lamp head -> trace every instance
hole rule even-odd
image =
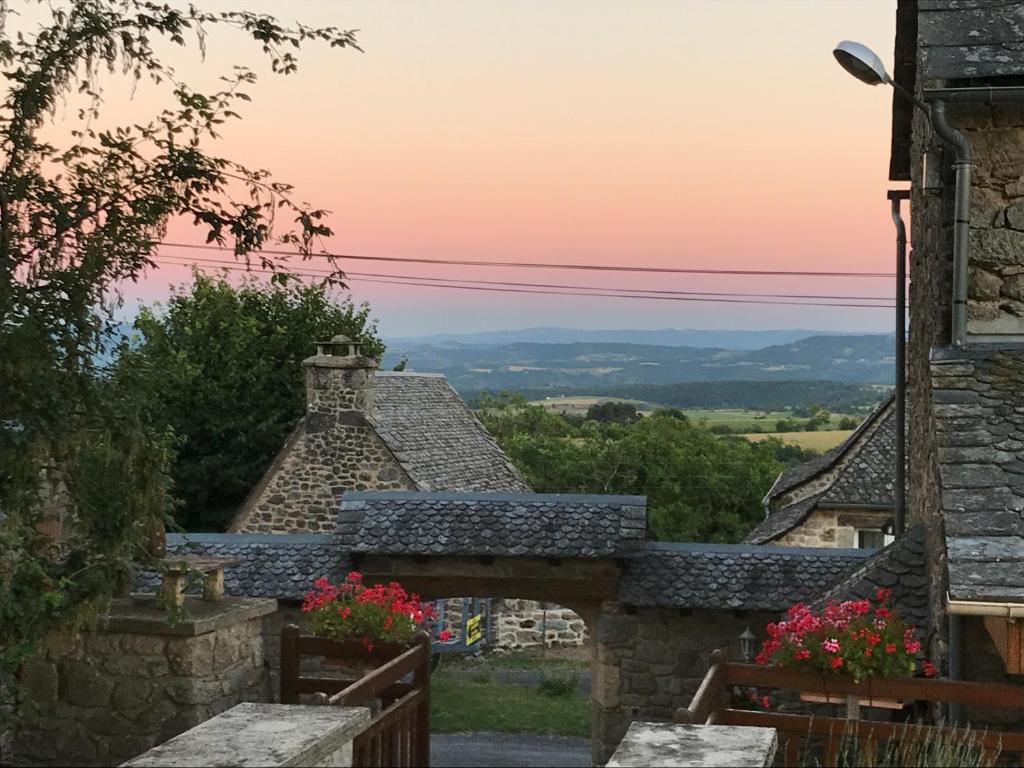
[[[871,49],[864,45],[853,41],[841,41],[834,49],[833,54],[839,64],[848,72],[859,80],[870,85],[889,84],[893,82],[887,72],[881,60]]]

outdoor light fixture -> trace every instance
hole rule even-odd
[[[881,59],[869,48],[863,44],[851,41],[842,41],[833,49],[833,54],[837,61],[845,70],[858,79],[865,83],[874,86],[884,83],[895,84],[886,71]]]
[[[757,639],[748,625],[739,637],[739,643],[742,656],[745,662],[749,662],[753,657],[755,652]]]

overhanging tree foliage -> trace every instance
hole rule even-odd
[[[139,337],[125,344],[117,365],[117,380],[149,404],[148,411],[154,423],[170,427],[177,439],[171,471],[174,494],[182,502],[175,512],[176,522],[187,531],[222,530],[269,464],[304,411],[305,396],[302,360],[314,352],[312,343],[341,333],[361,341],[363,354],[379,359],[384,350],[366,305],[354,306],[351,301],[335,301],[326,286],[289,282],[283,285],[249,280],[236,287],[224,277],[194,273],[192,285],[176,290],[164,308],[142,310],[134,323]]]
[[[0,67],[5,85],[0,118],[0,517],[0,686],[49,629],[83,619],[109,596],[128,562],[146,551],[147,530],[169,510],[166,477],[167,437],[125,393],[125,382],[107,379],[98,365],[110,334],[119,283],[137,279],[155,265],[151,257],[171,218],[183,217],[200,227],[208,240],[232,248],[237,258],[283,274],[284,264],[258,252],[267,242],[285,243],[309,257],[318,238],[330,234],[323,211],[294,203],[289,186],[273,181],[267,171],[250,169],[207,151],[220,125],[233,118],[255,76],[248,69],[236,68],[213,93],[192,90],[155,51],[162,45],[204,47],[211,27],[228,28],[251,39],[278,73],[292,73],[297,64],[293,50],[309,40],[340,47],[356,47],[352,33],[332,28],[286,27],[267,16],[243,11],[219,13],[140,0],[55,0],[47,4],[25,3],[29,10],[47,15],[44,25],[34,34],[13,34],[7,2],[0,3]],[[166,90],[169,107],[147,121],[103,128],[102,81],[118,73],[132,80],[148,79]],[[84,103],[68,139],[58,146],[53,113],[68,98]],[[59,549],[43,534],[46,510],[54,505],[71,511]]]
[[[732,543],[740,541],[763,517],[761,500],[783,467],[776,457],[777,440],[751,443],[741,438],[721,437],[702,424],[690,422],[680,411],[664,410],[627,424],[586,421],[580,424],[519,397],[481,397],[480,418],[537,492],[585,493],[646,495],[651,533],[663,540]]]

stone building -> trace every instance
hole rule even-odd
[[[832,591],[895,587],[898,596],[922,591],[906,579],[907,572],[920,572],[920,562],[907,568],[893,546],[881,551],[771,546],[655,543],[647,540],[645,498],[512,493],[351,492],[344,495],[336,511],[337,528],[331,533],[168,535],[168,547],[174,551],[236,559],[238,564],[224,571],[227,594],[276,598],[280,609],[264,620],[264,647],[271,669],[271,690],[277,691],[275,664],[281,623],[299,618],[298,604],[314,578],[358,567],[370,581],[396,580],[423,595],[520,598],[563,605],[584,621],[592,637],[592,736],[595,764],[604,764],[633,720],[669,719],[677,708],[686,706],[707,670],[712,651],[724,648],[734,658],[742,658],[739,637],[748,628],[758,632],[796,601],[812,601]],[[142,578],[139,587],[153,587],[153,575]]]
[[[989,0],[900,0],[897,9],[895,81],[925,104],[920,110],[898,92],[894,94],[890,179],[911,182],[911,295],[908,358],[909,442],[909,518],[923,524],[927,546],[931,650],[953,676],[982,680],[1017,680],[1024,670],[1021,637],[1024,608],[1024,337],[1024,97],[1024,3]],[[958,187],[970,201],[956,211]]]
[[[879,405],[843,443],[815,459],[787,470],[780,474],[764,499],[765,518],[747,537],[746,542],[758,544],[774,543],[783,546],[800,546],[877,549],[891,543],[894,509],[895,417],[894,397],[890,396]]]
[[[330,531],[334,525],[337,498],[347,491],[379,490],[468,491],[523,491],[530,490],[515,467],[442,375],[405,372],[377,372],[377,362],[360,354],[359,345],[339,336],[331,342],[317,344],[317,353],[303,361],[306,375],[307,410],[262,478],[238,512],[229,530],[239,532]]]

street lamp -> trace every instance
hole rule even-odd
[[[953,268],[951,340],[954,347],[963,347],[967,339],[967,292],[969,251],[970,195],[972,172],[972,153],[970,144],[965,135],[951,126],[946,118],[945,105],[941,98],[935,100],[931,108],[889,76],[880,58],[868,47],[854,41],[841,41],[833,50],[834,57],[845,70],[860,81],[870,85],[888,84],[923,111],[937,134],[954,148],[956,155],[955,170],[956,176],[953,236]],[[894,221],[897,217],[897,202],[893,199]],[[902,337],[903,328],[897,334]]]
[[[833,49],[833,54],[839,64],[849,73],[866,84],[874,86],[885,83],[896,85],[886,71],[881,59],[869,48],[863,44],[852,41],[842,41]]]
[[[739,642],[741,654],[745,662],[750,662],[754,655],[756,647],[756,637],[748,626],[739,637]]]
[[[896,451],[894,473],[894,532],[897,537],[905,531],[905,416],[906,412],[905,397],[906,271],[906,229],[902,217],[901,206],[902,200],[909,199],[909,192],[902,190],[889,190],[888,197],[897,234],[895,345],[895,369]],[[888,84],[904,95],[931,117],[928,109],[889,76],[880,58],[868,46],[852,41],[842,41],[833,49],[833,55],[842,68],[860,81],[870,85]]]

